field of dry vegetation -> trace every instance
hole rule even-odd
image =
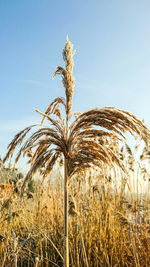
[[[3,186],[0,190],[0,266],[4,267],[15,266],[30,267],[34,266],[95,267],[150,266],[150,227],[149,222],[150,212],[149,205],[150,198],[149,194],[150,180],[149,166],[150,160],[150,152],[149,148],[150,132],[144,123],[130,113],[113,107],[95,108],[81,114],[72,112],[72,100],[74,89],[74,79],[72,75],[74,51],[72,46],[67,37],[65,48],[63,52],[63,58],[65,62],[65,68],[58,66],[54,75],[61,75],[66,97],[55,98],[44,113],[36,110],[43,118],[38,130],[34,125],[28,127],[18,133],[9,145],[7,153],[1,165],[1,180],[11,182],[11,178],[6,176],[6,169],[3,169],[5,162],[12,158],[15,148],[20,145],[15,161],[15,165],[23,154],[29,157],[30,169],[24,179],[19,179],[15,185]],[[126,132],[138,137],[134,150],[129,147],[126,142]],[[32,191],[30,187],[33,177],[37,176],[38,170],[42,179],[35,179]],[[64,113],[61,108],[65,110],[65,118],[63,118]],[[48,124],[43,124],[47,118]],[[52,172],[53,166],[55,171]]]
[[[70,266],[150,266],[150,252],[149,199],[148,186],[150,177],[146,168],[150,153],[144,149],[140,156],[139,163],[135,162],[133,151],[127,146],[118,151],[119,155],[128,167],[128,172],[131,178],[135,175],[134,168],[138,169],[138,174],[140,178],[139,187],[140,194],[134,194],[129,190],[131,186],[129,177],[125,179],[123,172],[119,175],[122,175],[120,185],[116,184],[112,181],[110,171],[107,167],[101,174],[97,170],[89,172],[82,172],[69,183],[69,242]],[[53,177],[41,188],[37,179],[33,193],[26,189],[21,201],[17,190],[11,190],[1,194],[0,229],[0,266],[63,266],[63,197],[61,163],[59,163],[58,167],[60,171],[55,172]],[[15,185],[19,189],[22,180]],[[144,195],[140,193],[144,191]],[[115,144],[114,149],[117,149]],[[135,190],[137,190],[137,184]]]

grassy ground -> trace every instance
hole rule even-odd
[[[83,184],[81,189],[81,183],[75,183],[70,187],[69,206],[69,239],[70,261],[70,266],[88,266],[92,267],[105,266],[150,266],[150,253],[149,200],[136,195],[121,194],[116,191],[112,190],[107,186],[92,185],[90,180],[90,188],[85,190]],[[18,204],[19,199],[16,192],[10,199],[6,196],[1,200],[0,223],[0,266],[63,266],[63,195],[59,181],[55,186],[46,186],[40,191],[37,186],[34,195],[26,194]]]

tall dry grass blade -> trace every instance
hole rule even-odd
[[[66,110],[66,106],[65,99],[62,97],[58,97],[54,99],[51,103],[47,109],[45,113],[46,115],[50,115],[52,113],[53,114],[56,108],[56,106],[57,108],[59,104],[62,104],[65,108]],[[41,122],[42,125],[44,121],[46,117],[46,116],[44,116]]]

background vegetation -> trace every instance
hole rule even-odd
[[[120,178],[113,176],[110,168],[104,168],[102,173],[96,169],[87,172],[81,171],[79,175],[69,182],[69,239],[70,261],[70,266],[149,266],[150,262],[150,235],[149,218],[150,214],[149,205],[149,194],[150,179],[149,168],[150,152],[144,148],[141,152],[138,144],[133,151],[127,144],[119,149],[118,144],[112,144],[111,149],[117,151],[118,155],[127,167],[129,177],[125,177],[123,172],[120,173]],[[53,173],[54,177],[46,183],[42,189],[39,185],[38,179],[35,179],[35,192],[30,195],[27,188],[21,201],[17,192],[7,190],[5,195],[1,195],[0,228],[0,252],[1,256],[0,261],[1,266],[27,266],[63,266],[63,202],[62,179],[62,161],[57,162],[58,171]],[[137,173],[139,179],[138,184],[132,183],[133,179],[137,180]],[[134,153],[138,153],[138,159],[136,162]],[[20,188],[21,183],[17,182],[16,187]]]

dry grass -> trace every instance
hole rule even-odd
[[[74,179],[70,184],[69,189],[70,193],[69,198],[69,238],[70,266],[88,266],[92,267],[109,266],[150,266],[150,237],[149,214],[149,199],[142,199],[139,195],[137,203],[137,196],[133,196],[129,191],[125,193],[121,194],[113,188],[111,190],[111,181],[107,181],[102,176],[103,186],[98,182],[98,178],[82,172],[80,173],[81,179]],[[17,206],[19,198],[16,192],[7,206],[0,211],[0,256],[0,266],[13,266],[17,262],[18,266],[63,266],[63,194],[60,183],[61,179],[58,177],[56,184],[45,185],[44,189],[39,189],[38,184],[32,199],[25,194]],[[83,182],[82,174],[87,180]]]

